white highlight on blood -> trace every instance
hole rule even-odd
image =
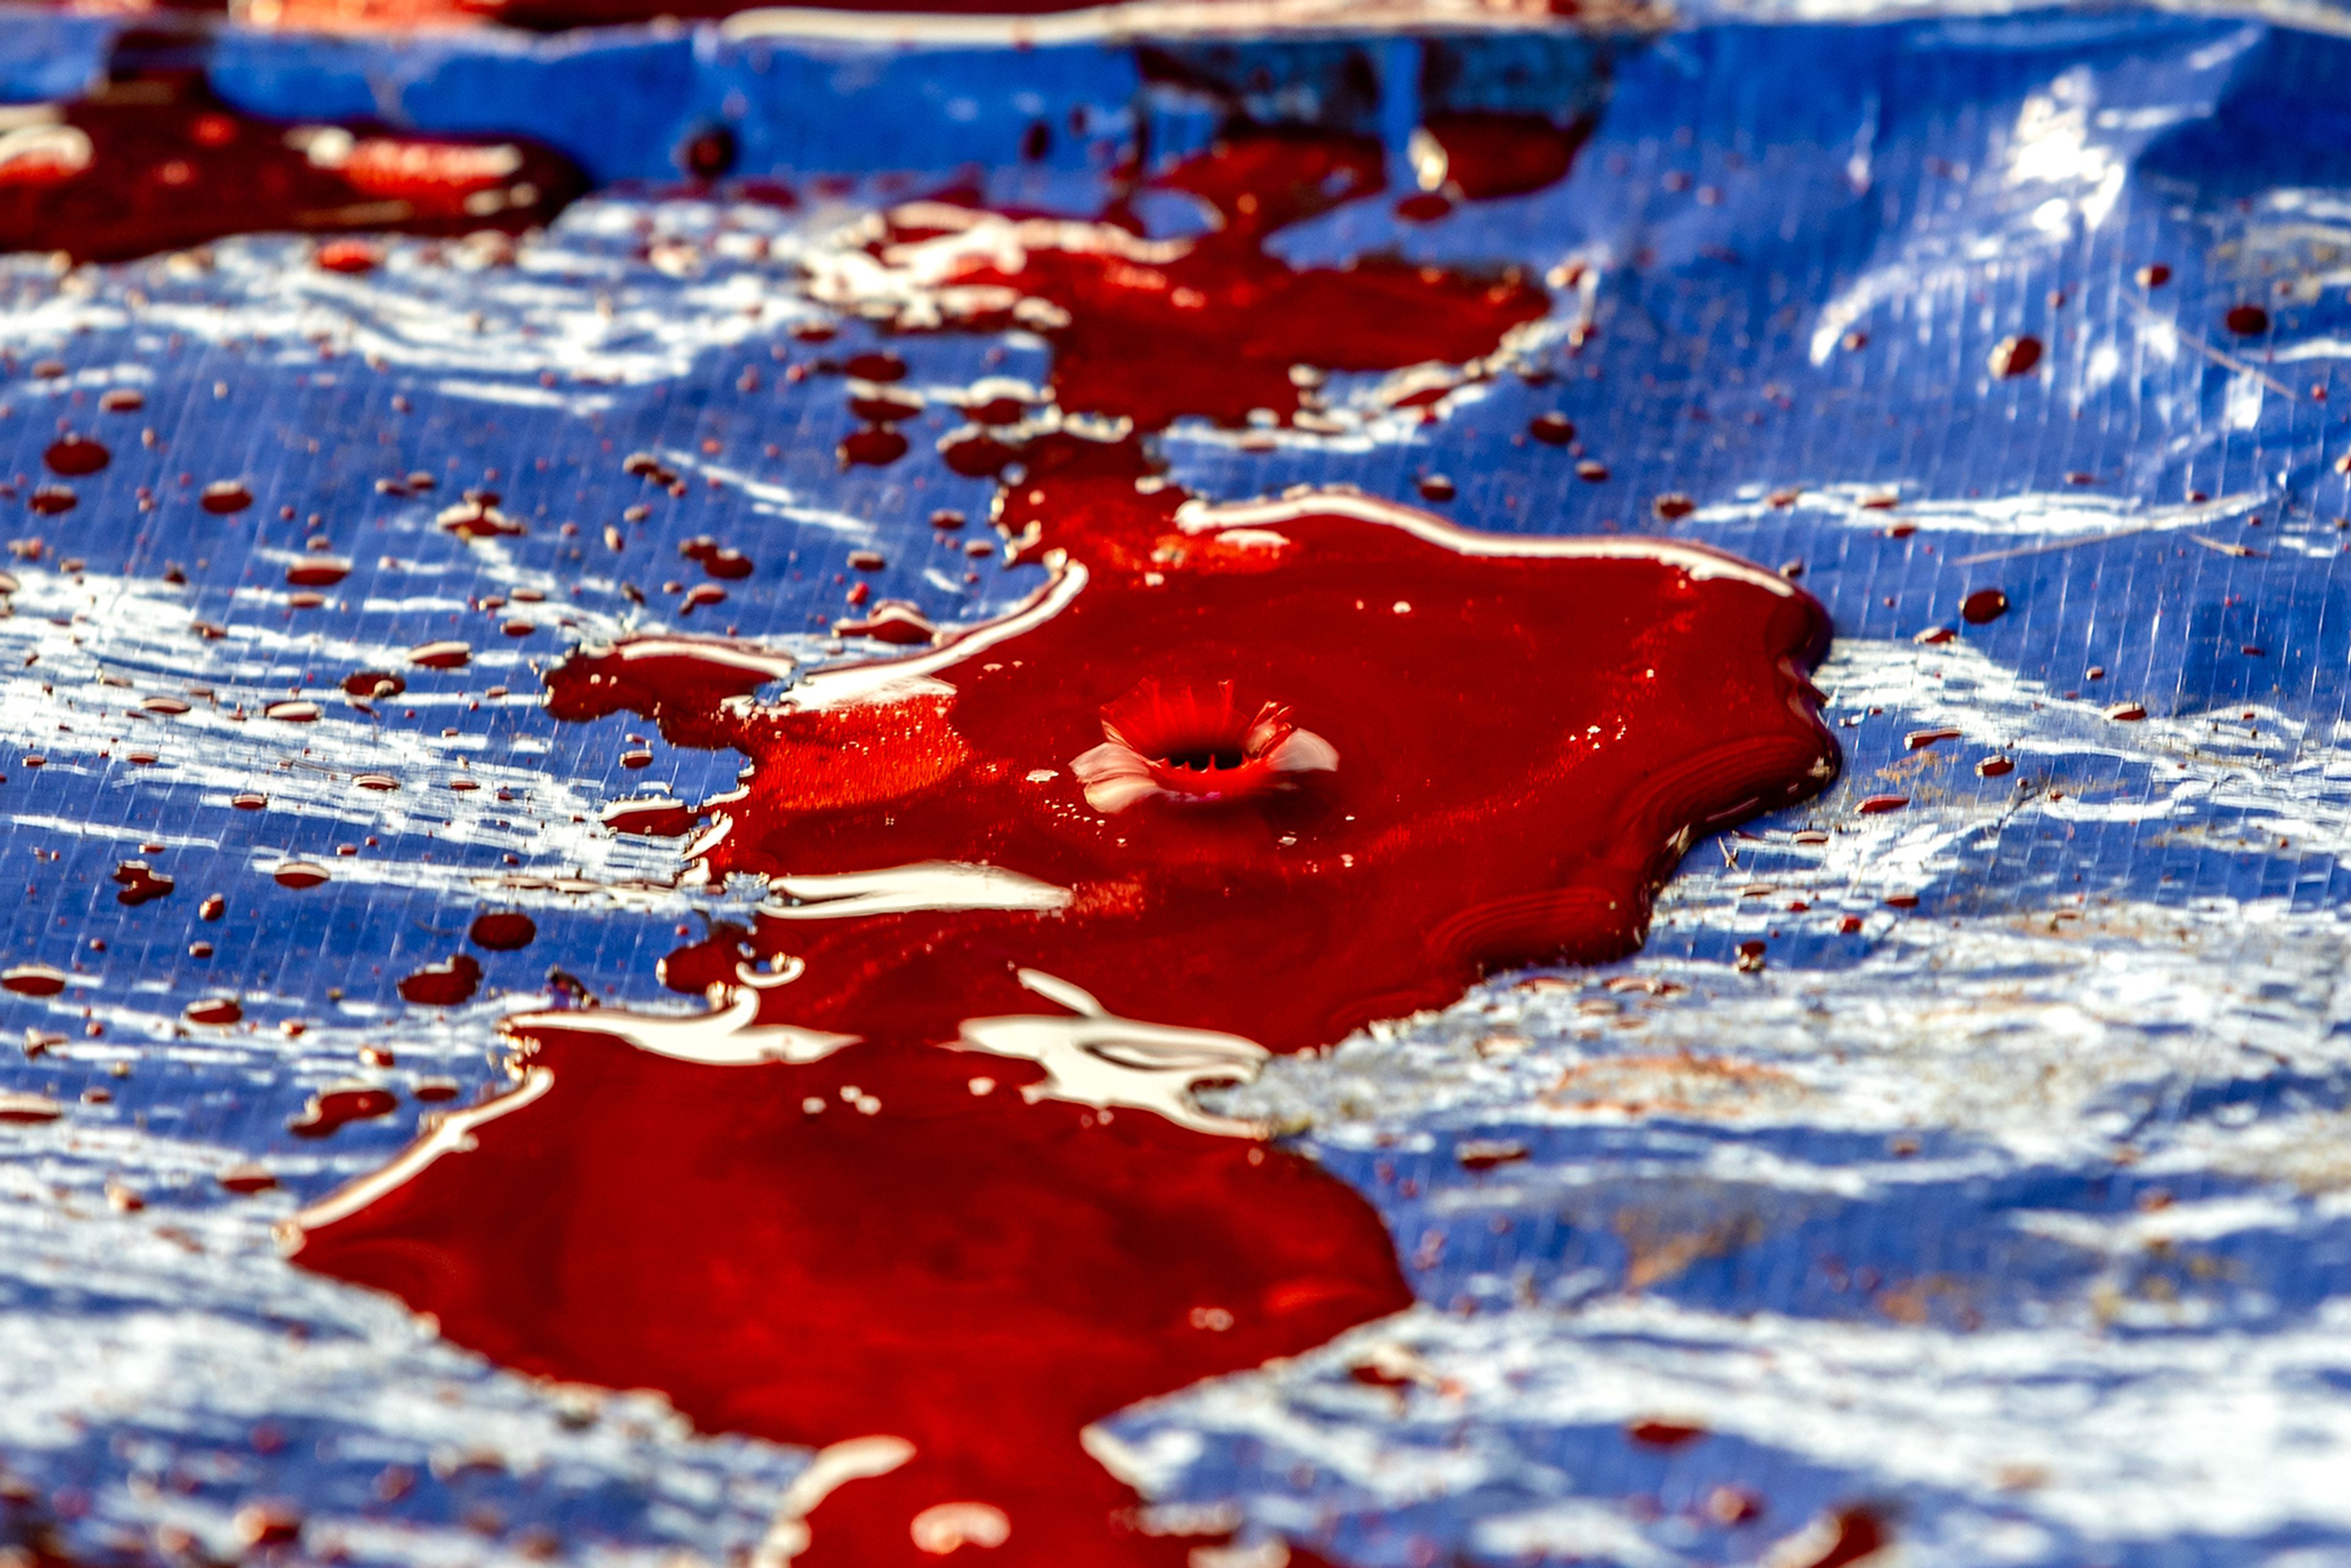
[[[1257,1123],[1211,1115],[1192,1103],[1191,1095],[1201,1085],[1252,1082],[1270,1053],[1262,1045],[1238,1035],[1128,1019],[1111,1014],[1092,995],[1067,980],[1025,967],[1016,972],[1022,986],[1069,1009],[1071,1016],[1018,1015],[967,1019],[959,1026],[961,1048],[1036,1061],[1047,1070],[1046,1080],[1022,1087],[1029,1103],[1050,1099],[1105,1110],[1113,1106],[1150,1112],[1181,1126],[1210,1134],[1258,1137],[1265,1131]]]
[[[1392,527],[1466,557],[1643,560],[1678,567],[1694,580],[1726,579],[1762,588],[1781,597],[1793,597],[1799,591],[1792,583],[1771,572],[1710,548],[1650,537],[1596,538],[1497,535],[1471,531],[1413,508],[1345,491],[1323,490],[1280,499],[1238,503],[1209,503],[1195,497],[1180,505],[1174,521],[1187,533],[1223,535],[1236,529],[1255,531],[1313,516],[1340,516],[1378,526]]]
[[[741,987],[726,988],[722,1004],[705,1013],[687,1015],[652,1014],[614,1008],[562,1010],[513,1015],[504,1022],[506,1032],[528,1036],[539,1030],[602,1035],[657,1056],[712,1066],[746,1066],[775,1061],[810,1063],[858,1040],[861,1037],[758,1021],[760,993],[798,977],[798,966],[770,974],[737,967]]]
[[[852,1480],[878,1478],[900,1468],[914,1457],[916,1448],[904,1438],[884,1435],[872,1435],[841,1441],[822,1448],[786,1490],[772,1524],[751,1558],[751,1568],[785,1568],[809,1548],[811,1538],[806,1517],[842,1485]]]
[[[929,862],[855,873],[776,877],[770,884],[795,903],[770,900],[759,905],[758,914],[779,920],[824,920],[923,911],[1001,910],[1049,913],[1066,908],[1073,899],[1071,890],[1000,868],[971,862]]]
[[[553,1085],[553,1072],[543,1067],[526,1068],[516,1088],[481,1105],[445,1113],[433,1129],[388,1165],[302,1210],[278,1228],[277,1239],[287,1257],[299,1251],[306,1232],[347,1218],[408,1183],[444,1155],[469,1152],[477,1146],[474,1134],[478,1127],[525,1108],[545,1095]]]
[[[967,1545],[986,1550],[1003,1545],[1012,1531],[1008,1517],[999,1509],[987,1503],[965,1500],[935,1504],[918,1512],[910,1522],[910,1537],[919,1551],[943,1556]]]

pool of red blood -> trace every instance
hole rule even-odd
[[[1038,1064],[954,1045],[967,1019],[1057,1012],[1016,971],[1057,976],[1122,1018],[1238,1034],[1279,1052],[1326,1046],[1364,1022],[1447,1002],[1489,969],[1531,960],[1600,961],[1638,946],[1654,890],[1694,834],[1804,797],[1833,777],[1836,756],[1806,678],[1829,634],[1819,605],[1780,578],[1696,546],[1477,536],[1399,507],[1339,496],[1217,513],[1165,482],[1138,441],[1003,434],[1019,476],[999,496],[998,526],[1052,582],[1013,617],[894,655],[908,681],[862,700],[826,703],[841,670],[759,704],[778,662],[718,642],[665,638],[577,652],[549,673],[549,707],[563,719],[639,713],[677,745],[735,749],[749,762],[738,794],[644,819],[663,832],[724,823],[695,849],[713,877],[808,878],[958,862],[1064,891],[1057,910],[930,908],[829,920],[787,904],[680,948],[662,967],[670,986],[755,997],[758,1020],[858,1037],[820,1061],[713,1066],[637,1051],[590,1012],[517,1025],[514,1070],[527,1086],[444,1151],[310,1217],[297,1256],[303,1267],[398,1293],[458,1343],[550,1378],[664,1390],[697,1426],[820,1446],[879,1432],[911,1440],[916,1458],[884,1477],[847,1482],[814,1512],[806,1564],[921,1563],[909,1522],[935,1504],[976,1500],[1009,1518],[998,1563],[1180,1564],[1192,1542],[1137,1530],[1134,1496],[1080,1445],[1084,1427],[1136,1399],[1306,1349],[1409,1301],[1391,1243],[1364,1199],[1283,1147],[1044,1097]],[[1062,408],[1127,413],[1139,425],[1297,410],[1290,363],[1371,368],[1484,356],[1543,302],[1529,285],[1379,264],[1295,272],[1262,248],[1267,233],[1379,182],[1375,150],[1341,139],[1247,136],[1169,177],[1216,210],[1225,226],[1138,269],[1117,245],[1037,247],[998,280],[1063,306],[1052,371]],[[1147,789],[1106,805],[1072,766],[1108,747]]]
[[[235,234],[282,230],[323,234],[383,230],[455,235],[487,228],[513,231],[545,223],[586,187],[579,170],[559,152],[519,140],[429,137],[365,126],[299,126],[247,116],[218,101],[191,75],[178,73],[111,83],[85,99],[57,107],[55,123],[28,125],[0,143],[0,249],[65,252],[78,260],[117,260],[182,247]]]
[[[1077,1445],[1080,1428],[1137,1398],[1307,1348],[1408,1301],[1388,1239],[1363,1200],[1288,1151],[1172,1125],[1152,1113],[1025,1101],[1034,1063],[945,1049],[966,1018],[1054,1010],[1019,984],[1016,967],[1073,980],[1121,1017],[1235,1032],[1285,1052],[1332,1042],[1359,1023],[1448,1001],[1487,968],[1530,959],[1615,957],[1638,945],[1654,890],[1689,834],[1820,789],[1835,758],[1804,677],[1827,636],[1818,605],[1774,578],[1700,549],[1619,540],[1572,558],[1366,504],[1300,502],[1241,527],[1186,529],[1176,488],[1144,493],[1138,448],[1057,438],[1031,444],[1013,528],[1033,519],[1070,595],[1009,636],[951,639],[914,690],[841,706],[744,706],[759,674],[689,642],[580,653],[549,674],[549,706],[569,719],[632,709],[680,744],[733,747],[751,764],[706,862],[716,875],[814,876],[944,861],[989,865],[1070,891],[1061,912],[927,910],[839,920],[763,917],[674,956],[674,983],[726,982],[747,954],[795,956],[806,973],[759,996],[761,1019],[862,1037],[816,1063],[714,1068],[638,1052],[591,1029],[531,1025],[517,1062],[552,1070],[552,1088],[365,1207],[307,1233],[303,1265],[401,1294],[459,1343],[549,1377],[665,1390],[698,1426],[819,1444],[881,1431],[919,1449],[904,1470],[846,1486],[815,1513],[810,1563],[917,1561],[907,1521],[934,1503],[978,1500],[1010,1516],[1002,1563],[1181,1563],[1181,1544],[1120,1528],[1133,1498]],[[1270,703],[1336,750],[1335,768],[1210,800],[1160,793],[1108,814],[1089,804],[1070,763],[1105,742],[1106,711],[1137,747],[1186,750],[1205,781],[1247,735],[1152,734],[1155,713],[1257,715]]]

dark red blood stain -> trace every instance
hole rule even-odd
[[[1904,810],[1909,803],[1909,797],[1896,794],[1882,794],[1867,797],[1858,804],[1857,810],[1862,814],[1881,814]]]
[[[2006,776],[2014,770],[2013,761],[2003,756],[1988,756],[1978,762],[1976,770],[1982,777],[1991,778]]]
[[[200,494],[199,504],[204,511],[216,515],[225,515],[241,511],[251,505],[253,497],[247,486],[235,481],[223,480],[207,485]]]
[[[2026,375],[2039,364],[2043,346],[2036,337],[2019,336],[2005,339],[1996,345],[1990,358],[1990,368],[1995,377],[2007,378]]]
[[[1986,588],[1974,591],[1966,595],[1961,603],[1961,617],[1970,624],[1984,624],[2000,618],[2011,606],[2005,591],[1996,588]]]
[[[898,355],[885,350],[853,355],[841,364],[841,369],[846,375],[858,380],[877,382],[892,382],[904,379],[907,370],[905,363]]]
[[[350,564],[347,561],[324,558],[307,558],[288,566],[285,574],[287,582],[293,586],[323,587],[339,583],[350,574]]]
[[[707,574],[714,578],[733,580],[748,577],[754,570],[753,562],[739,550],[720,545],[715,540],[705,536],[688,539],[679,547],[681,555],[700,564]]]
[[[1134,1500],[1078,1445],[1081,1428],[1133,1400],[1307,1348],[1408,1301],[1388,1239],[1361,1197],[1281,1148],[1180,1124],[1133,1102],[1107,1115],[1053,1097],[1036,1061],[956,1041],[966,1019],[1074,1016],[1015,973],[1031,969],[1085,989],[1115,1017],[1230,1033],[1285,1052],[1333,1041],[1364,1022],[1450,1001],[1486,970],[1531,958],[1598,960],[1631,951],[1687,836],[1813,794],[1834,775],[1835,752],[1804,675],[1827,645],[1824,612],[1782,580],[1699,546],[1478,537],[1400,507],[1336,497],[1202,516],[1126,442],[1034,440],[999,518],[1054,574],[1041,596],[1004,622],[953,632],[884,686],[829,701],[877,667],[837,664],[765,704],[740,701],[792,672],[777,655],[721,643],[649,638],[580,652],[549,672],[549,710],[573,721],[633,710],[675,744],[739,750],[750,765],[698,856],[711,878],[765,875],[773,895],[749,928],[721,925],[664,961],[662,980],[755,1009],[758,1023],[858,1037],[816,1060],[717,1067],[632,1048],[590,1013],[515,1021],[522,1089],[444,1156],[354,1208],[319,1211],[299,1252],[306,1267],[397,1292],[455,1341],[536,1375],[664,1391],[698,1426],[818,1445],[881,1432],[914,1444],[911,1463],[841,1487],[815,1511],[804,1568],[922,1563],[908,1524],[936,1503],[979,1500],[1010,1518],[1003,1564],[1179,1565],[1190,1543],[1115,1525]],[[1032,902],[934,889],[939,865],[981,868]],[[853,878],[895,871],[895,903]]]
[[[1432,222],[1447,214],[1454,210],[1454,201],[1440,191],[1426,191],[1414,193],[1397,201],[1395,205],[1395,214],[1408,221],[1417,223]]]
[[[1689,516],[1696,510],[1696,503],[1690,497],[1677,493],[1669,493],[1656,497],[1652,505],[1653,513],[1658,519],[1667,521],[1677,520]]]
[[[1625,1427],[1626,1436],[1634,1442],[1646,1446],[1670,1449],[1687,1445],[1708,1435],[1708,1429],[1702,1425],[1663,1418],[1651,1417],[1634,1421]]]
[[[477,988],[482,973],[479,962],[468,955],[459,954],[442,963],[423,967],[398,982],[398,991],[403,999],[414,1004],[445,1007],[460,1005],[469,999]]]
[[[173,891],[175,884],[172,877],[154,872],[144,860],[128,860],[119,862],[112,878],[120,886],[116,897],[121,904],[134,906],[167,896]]]
[[[538,936],[535,922],[527,915],[517,911],[486,912],[475,917],[469,928],[469,939],[475,945],[492,951],[513,951],[529,946]]]
[[[842,439],[839,445],[838,454],[841,466],[863,465],[883,466],[893,462],[904,455],[908,449],[907,438],[893,427],[876,424],[861,428]]]
[[[2226,327],[2231,333],[2241,336],[2259,336],[2270,330],[2271,319],[2268,310],[2258,305],[2246,304],[2231,308],[2224,319]]]
[[[1590,132],[1590,122],[1579,120],[1564,127],[1537,115],[1490,111],[1466,111],[1429,115],[1423,128],[1445,155],[1445,186],[1465,199],[1480,200],[1529,193],[1554,184],[1568,173],[1575,154]]]
[[[1892,1531],[1877,1512],[1865,1506],[1852,1506],[1836,1511],[1814,1528],[1823,1542],[1817,1552],[1785,1557],[1793,1568],[1851,1568],[1876,1556],[1893,1543]]]
[[[29,509],[37,514],[47,516],[59,515],[71,510],[78,505],[78,497],[71,488],[61,486],[46,486],[35,489],[26,500]]]
[[[1295,268],[1265,247],[1275,231],[1384,186],[1384,154],[1376,140],[1247,128],[1159,178],[1157,185],[1195,194],[1217,212],[1220,226],[1192,239],[1151,243],[1118,224],[1016,219],[929,203],[898,211],[874,254],[939,252],[932,274],[955,291],[935,303],[1008,293],[1047,308],[1032,318],[1001,303],[947,309],[947,325],[991,332],[1027,319],[1054,349],[1050,384],[1063,410],[1127,417],[1153,431],[1186,413],[1237,426],[1260,408],[1286,421],[1301,406],[1291,368],[1301,364],[1333,371],[1385,371],[1435,361],[1461,363],[1493,352],[1509,329],[1545,313],[1545,293],[1513,272],[1483,278],[1390,257],[1364,257],[1344,267]]]
[[[103,444],[77,435],[69,434],[47,446],[44,454],[44,462],[53,472],[65,476],[82,476],[103,470],[110,462],[110,453]]]
[[[1573,423],[1563,416],[1556,413],[1544,413],[1534,417],[1528,426],[1529,434],[1538,441],[1553,446],[1566,446],[1574,440],[1577,432]]]
[[[201,999],[187,1006],[183,1010],[183,1017],[188,1022],[215,1027],[232,1025],[242,1020],[243,1015],[240,1004],[233,998],[215,998]]]
[[[354,1083],[331,1086],[312,1096],[303,1113],[287,1123],[288,1130],[304,1138],[324,1138],[353,1122],[379,1118],[391,1113],[396,1107],[396,1099],[390,1091],[371,1085]]]
[[[193,75],[155,74],[123,90],[65,106],[61,123],[42,127],[0,162],[0,250],[65,251],[78,260],[115,260],[190,246],[231,234],[277,230],[312,232],[395,229],[431,234],[463,234],[487,227],[516,231],[544,223],[585,186],[574,165],[552,151],[522,142],[424,137],[355,124],[344,129],[295,128],[235,113],[214,100]],[[342,251],[329,246],[319,259],[332,267]]]
[[[228,1168],[220,1173],[216,1179],[224,1189],[241,1195],[248,1195],[273,1189],[278,1185],[274,1174],[263,1167],[253,1165],[239,1165]]]

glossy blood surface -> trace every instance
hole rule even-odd
[[[1026,608],[893,659],[826,667],[763,705],[755,694],[797,674],[779,653],[672,636],[578,651],[548,675],[559,717],[643,714],[674,744],[737,750],[750,760],[740,791],[695,807],[650,800],[614,807],[616,830],[684,833],[713,877],[763,876],[773,894],[750,927],[722,924],[669,956],[660,978],[714,1004],[701,1018],[581,1010],[512,1019],[518,1088],[305,1218],[304,1266],[397,1292],[462,1343],[548,1377],[665,1391],[697,1425],[822,1446],[880,1435],[912,1446],[896,1469],[842,1482],[775,1542],[804,1565],[929,1562],[916,1522],[954,1503],[1010,1525],[980,1561],[1032,1564],[1184,1564],[1193,1542],[1134,1531],[1132,1493],[1080,1446],[1082,1428],[1138,1398],[1302,1350],[1409,1302],[1388,1237],[1355,1193],[1192,1102],[1188,1092],[1383,1018],[1447,1001],[1491,966],[1621,956],[1641,941],[1653,890],[1694,833],[1818,790],[1836,758],[1804,677],[1828,639],[1820,607],[1781,578],[1705,549],[1648,540],[1476,536],[1410,509],[1344,495],[1211,508],[1161,481],[1139,444],[1052,433],[989,436],[1023,471],[997,519],[1050,580]],[[901,211],[876,259],[960,326],[1041,325],[1061,409],[1127,415],[1139,427],[1302,409],[1291,365],[1376,369],[1485,356],[1545,304],[1531,286],[1386,263],[1301,272],[1263,249],[1270,231],[1382,183],[1377,148],[1343,139],[1249,135],[1167,176],[1219,215],[1212,234],[1162,245],[1117,224],[1034,224],[935,202]],[[1464,196],[1541,183],[1573,143],[1524,162],[1480,125],[1456,129]]]
[[[1826,643],[1819,607],[1773,575],[1691,546],[1472,536],[1405,509],[1341,497],[1217,510],[1137,490],[1138,449],[1053,438],[1032,444],[1013,529],[1038,522],[1057,580],[1026,610],[908,660],[822,671],[767,706],[730,702],[784,673],[748,649],[664,639],[578,654],[549,675],[558,714],[646,713],[673,741],[738,748],[753,764],[706,862],[716,873],[765,873],[778,891],[753,930],[724,929],[674,956],[664,978],[730,1001],[693,1024],[586,1012],[519,1020],[527,1086],[458,1153],[430,1159],[312,1215],[304,1264],[401,1293],[461,1343],[548,1376],[666,1390],[696,1423],[820,1445],[879,1432],[912,1441],[917,1457],[884,1479],[849,1482],[814,1514],[809,1563],[920,1562],[907,1521],[934,1504],[977,1500],[1011,1519],[1001,1563],[1183,1563],[1183,1542],[1120,1532],[1123,1490],[1076,1446],[1078,1429],[1138,1396],[1303,1349],[1408,1300],[1371,1210],[1310,1165],[1207,1124],[1179,1094],[1192,1081],[1247,1075],[1258,1044],[1284,1051],[1333,1040],[1362,1021],[1447,1000],[1489,964],[1627,951],[1687,832],[1818,789],[1834,768],[1803,674]]]

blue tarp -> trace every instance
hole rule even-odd
[[[888,557],[875,590],[957,623],[1018,602],[1033,568],[963,579],[925,519],[990,497],[935,455],[935,411],[896,465],[842,469],[839,386],[775,374],[824,263],[875,204],[975,175],[994,202],[1091,214],[1137,139],[1160,162],[1206,143],[1221,89],[1270,117],[1404,138],[1426,107],[1591,110],[1596,129],[1563,183],[1410,225],[1374,197],[1285,231],[1275,248],[1301,264],[1382,252],[1560,279],[1527,352],[1553,376],[1472,385],[1431,422],[1381,417],[1368,376],[1332,378],[1346,432],[1263,443],[1187,423],[1156,440],[1178,483],[1218,499],[1338,482],[1415,504],[1430,473],[1456,481],[1449,516],[1497,531],[1666,531],[1800,570],[1838,631],[1821,684],[1847,764],[1826,797],[1692,849],[1642,955],[1604,971],[1499,977],[1458,1005],[1276,1066],[1225,1103],[1270,1113],[1381,1209],[1423,1306],[1330,1351],[1173,1396],[1111,1420],[1159,1504],[1201,1503],[1351,1563],[1751,1563],[1836,1507],[1880,1509],[1907,1564],[2319,1564],[2351,1557],[2351,1043],[2344,1030],[2351,830],[2343,361],[2351,347],[2351,42],[2255,18],[2107,9],[1760,21],[1713,14],[1657,33],[1477,32],[1214,46],[873,47],[681,29],[395,41],[220,32],[207,67],[216,91],[254,112],[540,136],[610,183],[518,254],[402,242],[363,277],[321,273],[288,236],[61,276],[42,257],[0,269],[0,465],[25,493],[60,421],[106,435],[117,456],[65,517],[22,516],[0,650],[0,885],[23,885],[0,953],[74,974],[62,995],[0,1003],[46,1050],[0,1058],[0,1091],[54,1097],[68,1113],[0,1134],[0,1462],[93,1558],[172,1527],[225,1544],[239,1500],[284,1496],[356,1562],[494,1561],[549,1528],[616,1563],[748,1549],[801,1455],[689,1432],[643,1395],[601,1414],[434,1342],[394,1305],[288,1270],[267,1227],[394,1153],[413,1113],[304,1143],[285,1122],[372,1045],[469,1094],[494,1082],[495,1024],[563,968],[608,998],[672,1006],[652,977],[674,926],[745,911],[757,895],[676,885],[675,846],[603,834],[597,809],[656,783],[697,799],[731,784],[734,758],[664,747],[645,773],[620,768],[632,718],[558,727],[538,707],[536,670],[576,640],[679,622],[655,580],[698,533],[788,565],[730,586],[726,624],[820,660],[850,550]],[[394,981],[450,946],[492,886],[538,921],[531,950],[487,958],[484,998],[448,1015],[402,1005]],[[0,28],[0,97],[69,96],[101,68],[114,25],[14,16]],[[1020,333],[892,338],[916,390],[1046,375],[1045,345]],[[346,707],[340,678],[439,636],[475,642],[472,668],[411,676],[397,725]],[[683,141],[728,126],[743,172],[795,182],[795,208],[675,186]],[[608,559],[594,540],[640,494],[619,455],[657,451],[694,486]],[[317,517],[352,572],[323,612],[291,611],[282,582]],[[456,489],[493,486],[529,534],[471,546],[432,526]],[[1550,412],[1573,418],[1604,482],[1520,433]],[[177,881],[170,899],[123,906],[113,869],[138,855]],[[1426,1373],[1402,1396],[1348,1376],[1368,1344]],[[259,503],[234,526],[200,511],[193,487],[235,476]],[[1640,1417],[1700,1421],[1711,1436],[1670,1450],[1626,1441]],[[248,1027],[192,1031],[186,1004],[234,991]],[[2031,374],[1995,375],[1997,346],[2023,334],[2046,345]],[[214,1176],[255,1159],[284,1186],[235,1198]],[[368,766],[404,769],[416,786],[372,797],[342,781]],[[269,873],[296,856],[336,873],[296,896]],[[1527,1159],[1472,1170],[1466,1140],[1523,1143]],[[302,695],[326,711],[298,733],[256,716]],[[195,686],[210,694],[168,722],[125,710]],[[1761,1520],[1712,1512],[1719,1487],[1753,1490]],[[1969,625],[1961,597],[1991,586],[2009,612]],[[420,469],[439,487],[402,496],[376,481]],[[852,316],[831,352],[885,341]],[[387,1465],[432,1479],[386,1500]]]

